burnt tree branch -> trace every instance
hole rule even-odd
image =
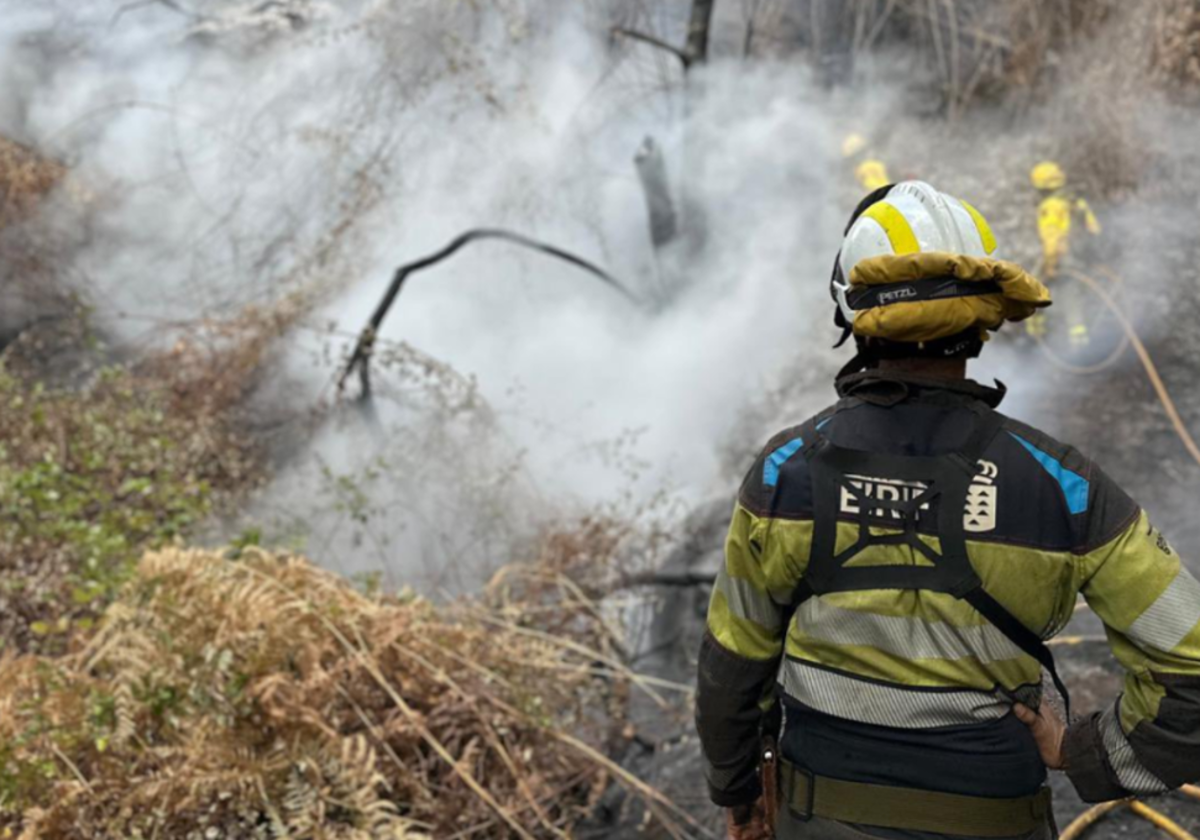
[[[480,240],[500,240],[537,251],[566,262],[591,275],[616,291],[632,303],[639,303],[637,297],[619,281],[602,269],[572,253],[523,235],[504,230],[483,228],[470,230],[457,237],[439,251],[399,267],[395,272],[390,284],[367,324],[360,333],[354,348],[337,382],[338,393],[342,392],[348,378],[357,370],[359,374],[363,399],[371,399],[369,365],[376,338],[389,311],[395,302],[405,282],[410,275],[429,268],[445,260],[470,243]]]
[[[642,32],[621,27],[614,27],[611,31],[614,36],[619,36],[642,42],[668,52],[679,59],[685,70],[690,67],[691,60],[684,50],[678,48],[659,38]]]
[[[633,575],[623,582],[622,588],[627,588],[639,586],[654,586],[676,588],[686,588],[702,586],[712,586],[717,576],[713,573],[688,572],[652,572]]]
[[[689,70],[693,65],[706,63],[708,55],[712,19],[715,8],[715,0],[693,0],[689,22],[685,47],[681,49],[653,35],[623,27],[614,27],[611,31],[614,36],[619,36],[642,42],[668,52],[679,59],[685,71]]]

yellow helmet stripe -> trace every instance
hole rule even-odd
[[[996,248],[996,241],[989,224],[979,211],[965,200],[958,199],[970,215],[974,221],[980,236],[986,254],[992,254]]]
[[[882,227],[896,255],[920,253],[920,246],[911,226],[900,210],[893,205],[885,201],[878,201],[864,212],[863,216],[873,219]]]

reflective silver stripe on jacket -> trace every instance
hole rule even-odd
[[[740,618],[747,619],[769,630],[778,630],[782,621],[781,609],[766,592],[759,589],[752,583],[744,579],[732,577],[722,570],[717,576],[715,588],[723,594],[732,613]]]
[[[1181,567],[1176,577],[1151,605],[1133,622],[1126,634],[1137,645],[1169,653],[1183,640],[1200,621],[1200,583],[1185,569]]]
[[[930,659],[974,659],[981,662],[994,662],[1019,658],[1025,654],[992,624],[960,627],[943,622],[928,622],[916,617],[880,615],[836,607],[813,597],[798,609],[799,626],[805,635],[831,644],[865,646],[875,648],[907,660]]]
[[[869,681],[811,666],[789,658],[782,663],[779,681],[787,695],[814,710],[863,723],[908,729],[971,724],[996,720],[1009,713],[1012,704],[1002,693],[971,690],[938,690],[905,688]]]
[[[1166,792],[1169,788],[1143,765],[1137,758],[1128,740],[1112,707],[1102,714],[1098,723],[1103,743],[1111,765],[1122,787],[1133,794],[1154,794]]]

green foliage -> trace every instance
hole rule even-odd
[[[0,575],[0,592],[18,608],[0,616],[0,641],[7,647],[53,651],[62,647],[70,630],[87,626],[127,579],[141,551],[180,539],[213,510],[223,493],[243,485],[252,473],[247,447],[226,430],[214,415],[186,410],[168,387],[122,368],[105,369],[89,386],[78,391],[56,391],[20,380],[0,366]]]

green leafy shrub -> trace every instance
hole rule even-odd
[[[250,446],[227,427],[220,415],[183,404],[169,384],[119,367],[105,370],[88,387],[75,391],[53,390],[21,380],[0,366],[0,646],[51,652],[62,649],[65,637],[73,628],[87,627],[128,576],[141,552],[184,536],[228,494],[247,486],[257,474]]]

